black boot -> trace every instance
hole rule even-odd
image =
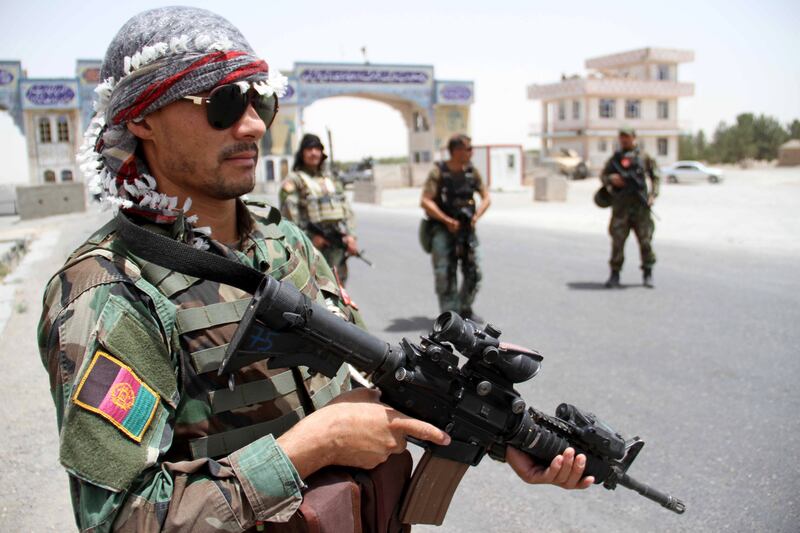
[[[605,287],[610,289],[611,288],[620,288],[620,273],[616,270],[612,270],[609,278],[605,283]]]
[[[650,289],[654,288],[652,270],[651,268],[643,268],[643,286]]]

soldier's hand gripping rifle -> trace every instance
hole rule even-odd
[[[347,250],[347,245],[344,240],[349,234],[342,228],[340,223],[333,225],[327,225],[323,226],[315,223],[308,223],[307,228],[313,233],[321,236],[333,246],[341,247]],[[359,259],[371,267],[374,266],[372,262],[364,256],[364,250],[357,250],[355,254],[347,254],[347,257],[354,257]]]
[[[452,443],[444,448],[421,442],[433,455],[468,465],[477,465],[487,453],[503,459],[507,445],[526,452],[543,464],[548,464],[568,447],[586,455],[585,476],[591,475],[606,488],[613,490],[618,485],[631,489],[679,514],[686,510],[683,502],[631,478],[627,471],[645,443],[637,437],[627,440],[594,415],[567,404],[561,404],[552,417],[528,405],[513,386],[538,374],[543,357],[535,351],[499,341],[500,331],[488,324],[482,330],[474,323],[451,312],[438,316],[430,334],[415,345],[405,338],[397,345],[392,345],[345,321],[303,295],[292,285],[266,276],[256,292],[227,350],[219,373],[224,374],[264,357],[264,351],[269,352],[268,365],[272,368],[305,366],[332,378],[344,362],[372,375],[372,380],[382,392],[380,400],[400,411],[443,429],[451,435]],[[442,523],[443,513],[424,523]],[[459,367],[458,353],[466,357],[466,362]],[[442,505],[446,512],[449,499]]]
[[[641,179],[629,170],[623,169],[613,157],[611,163],[615,171],[625,180],[625,186],[617,193],[621,195],[634,195],[644,207],[658,220],[661,220],[653,210],[645,194],[646,185],[643,177]]]

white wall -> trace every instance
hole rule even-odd
[[[28,169],[28,165],[25,138],[20,132],[14,123],[12,117],[6,111],[0,111],[0,162],[0,184],[29,184]]]

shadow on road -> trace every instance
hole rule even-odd
[[[386,327],[384,331],[391,332],[412,332],[429,330],[433,326],[434,319],[426,316],[414,316],[416,317],[404,318],[397,318],[393,319],[390,325]]]
[[[591,290],[612,291],[613,289],[606,288],[604,282],[569,282],[565,285],[571,290]],[[642,285],[621,284],[619,288],[620,289],[639,287]]]

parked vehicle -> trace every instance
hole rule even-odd
[[[558,151],[541,160],[542,167],[543,166],[552,168],[568,178],[576,180],[583,179],[589,176],[589,168],[584,159],[575,150],[563,148]]]
[[[694,161],[679,161],[671,165],[662,168],[661,171],[668,183],[678,183],[696,181],[707,181],[711,183],[719,183],[723,178],[723,173],[721,169],[709,167],[700,162]]]
[[[359,163],[351,165],[345,169],[338,172],[337,176],[344,186],[350,185],[357,181],[371,180],[373,176],[373,158],[366,158]]]

